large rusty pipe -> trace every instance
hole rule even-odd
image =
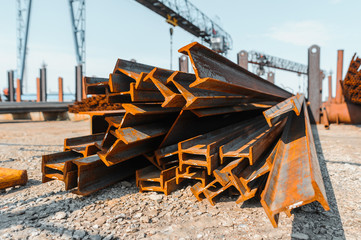
[[[340,103],[344,102],[344,98],[342,93],[342,89],[340,81],[342,80],[343,62],[343,55],[344,51],[342,50],[338,50],[337,61],[337,68],[336,85],[336,103]]]

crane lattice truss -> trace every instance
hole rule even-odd
[[[226,32],[217,24],[213,21],[196,7],[187,0],[136,0],[136,1],[167,19],[167,21],[173,25],[177,25],[193,35],[197,37],[201,38],[206,42],[210,44],[212,49],[218,52],[224,53],[232,47],[232,39],[230,35]]]
[[[25,65],[26,54],[28,35],[30,20],[30,16],[31,10],[32,0],[18,0],[17,3],[17,78],[19,78],[21,83],[20,90],[21,88],[22,90]]]
[[[261,69],[264,67],[274,68],[297,73],[307,75],[308,73],[308,66],[306,65],[294,62],[284,59],[268,55],[254,51],[250,51],[249,53],[248,51],[248,63],[259,65]]]
[[[78,65],[83,65],[83,70],[85,69],[84,64],[85,66],[85,0],[69,0],[70,13],[71,19],[72,28],[74,37],[74,42],[77,61]]]

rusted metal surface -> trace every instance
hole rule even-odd
[[[105,93],[109,91],[109,79],[105,78],[91,77],[84,77],[84,86],[86,94],[86,95],[91,94],[107,94]]]
[[[100,150],[98,147],[101,143],[104,138],[105,134],[106,133],[100,133],[96,134],[90,135],[85,136],[72,138],[68,138],[64,139],[64,151],[68,151],[71,150],[75,152],[81,153],[84,156],[89,156],[94,154]]]
[[[191,111],[199,117],[204,117],[208,116],[221,115],[231,113],[246,111],[249,111],[261,109],[267,109],[273,106],[275,104],[261,103],[244,103],[242,104],[229,106],[215,107],[196,109],[192,109]]]
[[[16,102],[21,102],[21,84],[20,79],[17,79],[16,95]]]
[[[208,175],[206,170],[192,166],[185,166],[187,167],[183,167],[184,172],[178,166],[176,169],[176,183],[179,184],[185,179],[192,180],[200,181],[201,185],[204,187],[207,185],[210,178]]]
[[[262,98],[266,100],[282,100],[291,97],[292,94],[263,79],[256,75],[248,71],[215,52],[196,42],[194,42],[180,49],[179,52],[189,56],[197,79],[197,80],[189,86],[210,90],[214,90],[231,93]]]
[[[20,170],[8,168],[4,168],[0,167],[0,189],[5,189],[11,187],[20,186],[18,185],[22,186],[26,185],[26,184],[28,180],[27,171],[25,170]]]
[[[172,167],[168,169],[162,171],[158,169],[154,166],[149,166],[145,168],[136,171],[136,182],[140,192],[149,191],[162,192],[166,195],[168,195],[177,188],[176,177],[176,167]]]
[[[336,85],[336,93],[335,102],[339,104],[344,102],[344,97],[342,93],[342,85],[341,85],[343,69],[343,50],[338,50],[337,53],[337,68]]]
[[[63,102],[64,101],[63,90],[63,79],[64,78],[60,77],[58,79],[58,100],[59,102]]]
[[[304,94],[298,94],[295,96],[291,97],[264,111],[263,114],[269,126],[271,127],[280,120],[287,116],[288,112],[293,111],[294,111],[297,116],[299,115],[302,109],[302,105],[305,99]]]
[[[341,82],[342,86],[343,94],[348,101],[349,102],[356,104],[361,104],[361,68],[360,70],[361,62],[361,58],[358,58],[355,53],[350,63],[350,65],[347,73],[344,80]]]
[[[317,154],[314,143],[308,113],[305,104],[299,118],[292,112],[289,118],[277,149],[273,166],[262,196],[261,203],[265,210],[273,226],[277,228],[279,212],[288,212],[295,208],[299,207],[312,202],[317,201],[322,205],[325,210],[329,210],[327,199],[318,161]]]

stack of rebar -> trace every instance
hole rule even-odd
[[[361,68],[360,70],[361,62],[361,58],[358,58],[355,53],[352,59],[347,73],[344,80],[342,82],[341,80],[343,91],[343,93],[346,99],[353,103],[360,104],[361,104]]]
[[[91,115],[92,135],[65,139],[63,152],[43,156],[42,164],[43,182],[57,179],[63,181],[67,190],[72,188],[76,194],[87,195],[135,174],[137,187],[142,191],[154,191],[168,194],[185,184],[192,184],[191,190],[198,200],[206,199],[213,205],[222,194],[238,195],[237,204],[259,195],[262,204],[273,225],[277,226],[279,212],[284,212],[289,215],[292,209],[315,201],[320,202],[325,209],[329,210],[312,135],[306,103],[302,94],[294,96],[288,92],[242,68],[229,60],[198,43],[192,43],[178,50],[190,58],[195,74],[168,70],[119,59],[109,79],[89,78],[85,80],[86,93],[102,96],[109,103],[121,104],[122,109],[115,110],[86,112]]]

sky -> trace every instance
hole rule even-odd
[[[189,0],[203,12],[218,23],[233,38],[233,46],[226,56],[236,63],[237,52],[253,50],[307,65],[307,49],[314,44],[321,46],[321,69],[332,72],[333,84],[333,94],[335,94],[335,85],[337,49],[344,49],[344,76],[354,53],[361,54],[361,31],[359,31],[359,12],[361,0],[340,0],[296,1],[278,0],[274,1],[264,0],[255,1],[233,0],[216,1],[212,0]],[[166,23],[165,19],[133,0],[87,0],[86,5],[86,76],[107,77],[111,73],[118,58],[129,60],[134,59],[138,62],[165,68],[170,68],[170,40],[169,31],[170,25]],[[27,86],[24,93],[36,93],[36,78],[43,63],[47,64],[47,93],[56,93],[58,85],[57,80],[59,76],[64,77],[64,92],[74,94],[75,84],[75,70],[76,60],[68,0],[33,0],[29,31],[26,76]],[[0,0],[0,89],[7,88],[7,70],[16,69],[16,0]],[[307,77],[279,70],[274,70],[276,84],[294,93],[307,91]],[[173,35],[173,70],[178,70],[178,49],[194,41],[202,41],[177,26]],[[323,99],[328,96],[327,78],[323,82]],[[254,69],[249,65],[249,71]]]

